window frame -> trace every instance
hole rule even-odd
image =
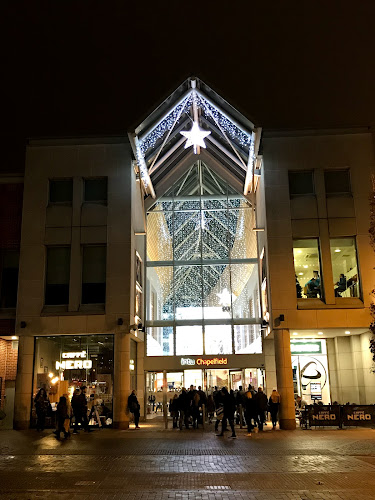
[[[106,206],[108,205],[108,176],[96,176],[94,177],[84,177],[83,180],[83,191],[82,195],[83,203],[86,204],[94,204]],[[107,182],[106,183],[106,199],[98,200],[100,199],[92,200],[87,200],[86,197],[86,182],[89,181],[101,181],[99,180]]]
[[[71,260],[71,245],[45,245],[45,274],[44,293],[43,302],[45,307],[68,307],[70,299],[70,282]],[[66,303],[52,304],[47,303],[46,297],[47,295],[47,288],[48,284],[47,280],[48,274],[48,250],[57,248],[64,248],[69,249],[69,271],[68,292],[68,298]]]
[[[73,202],[73,192],[74,188],[73,177],[58,177],[56,178],[49,178],[48,181],[48,206],[72,206]],[[72,195],[71,200],[67,201],[52,201],[51,198],[51,182],[59,182],[61,181],[71,181],[72,189]]]
[[[357,235],[350,236],[341,236],[329,237],[330,255],[332,274],[333,278],[333,267],[332,258],[331,245],[331,241],[336,239],[353,239],[354,241],[355,254],[357,270],[358,279],[359,283],[358,290],[358,297],[335,297],[335,298],[348,300],[349,299],[358,299],[363,301],[362,279],[360,267],[358,248],[357,241]]]
[[[288,185],[289,195],[290,199],[297,197],[312,196],[316,196],[315,181],[315,173],[314,169],[302,169],[300,170],[288,170]],[[290,179],[290,175],[293,174],[301,174],[304,173],[311,173],[312,181],[312,192],[308,193],[293,193],[291,192]]]
[[[329,168],[324,169],[323,174],[324,182],[324,186],[326,197],[352,197],[353,195],[352,185],[351,174],[351,169],[348,167],[344,168],[333,168],[329,169]],[[336,173],[339,172],[347,172],[348,174],[349,187],[350,191],[345,191],[329,192],[327,191],[326,174],[327,173]]]
[[[293,264],[294,274],[296,275],[295,263],[294,258],[294,241],[304,241],[313,240],[317,241],[318,245],[318,257],[319,261],[320,291],[320,297],[313,298],[303,297],[300,298],[296,297],[298,302],[300,300],[305,301],[306,299],[313,300],[318,300],[325,303],[325,288],[322,269],[321,246],[320,237],[304,237],[300,238],[292,238],[292,252]],[[302,291],[303,289],[305,287],[302,287]]]
[[[81,245],[81,286],[80,301],[80,305],[84,307],[95,306],[105,306],[106,302],[107,294],[107,258],[108,254],[107,249],[109,247],[105,244],[97,243],[99,244],[85,244]],[[105,270],[104,293],[104,302],[83,302],[83,287],[84,283],[83,279],[84,267],[84,249],[88,247],[98,247],[105,248]]]

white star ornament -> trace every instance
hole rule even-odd
[[[195,153],[198,146],[206,148],[204,140],[207,136],[212,133],[209,131],[205,131],[201,129],[195,120],[192,127],[190,131],[182,131],[180,132],[187,140],[185,144],[185,149],[193,145]]]

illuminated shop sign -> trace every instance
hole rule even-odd
[[[321,354],[322,352],[322,346],[320,341],[309,341],[311,342],[295,341],[291,340],[291,353],[294,354]]]
[[[68,352],[62,353],[61,357],[63,358],[63,362],[56,361],[56,370],[75,369],[92,369],[92,360],[85,359],[86,357],[86,351],[81,351],[79,352]]]
[[[207,359],[203,358],[197,358],[196,360],[191,358],[181,358],[181,362],[180,360],[182,366],[192,366],[196,365],[201,366],[224,365],[228,365],[228,358],[223,358],[225,357],[220,358],[216,357],[216,358]]]

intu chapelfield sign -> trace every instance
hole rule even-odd
[[[182,367],[183,366],[204,366],[223,365],[227,365],[228,363],[228,358],[224,357],[206,358],[200,358],[200,357],[196,359],[192,358],[181,358],[180,362]]]
[[[61,361],[56,361],[56,370],[75,369],[92,369],[92,360],[85,359],[87,355],[86,351],[81,351],[77,352],[65,352],[60,355],[64,359]]]
[[[291,340],[291,354],[322,354],[322,345],[320,340],[305,342],[307,341],[297,341]]]

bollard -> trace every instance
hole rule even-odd
[[[243,427],[243,408],[241,404],[239,405],[240,419],[240,429],[244,428]]]
[[[205,429],[206,412],[205,404],[202,404],[202,428]]]

